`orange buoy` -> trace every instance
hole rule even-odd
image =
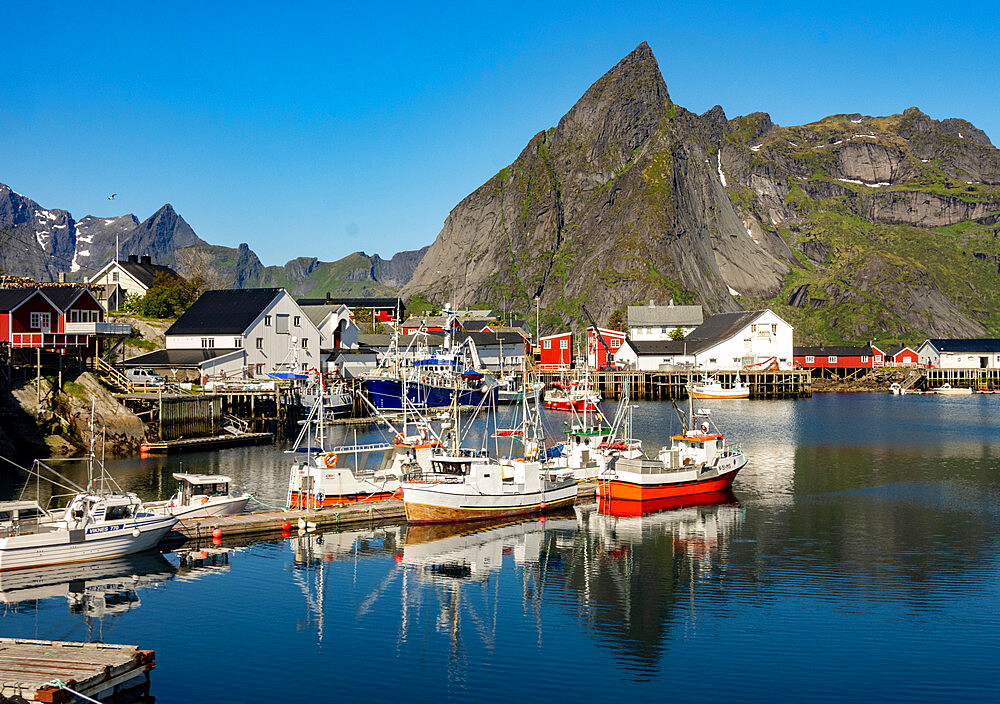
[[[291,523],[287,520],[282,523],[281,527],[282,531],[290,531],[291,529]]]
[[[214,539],[220,539],[222,536],[222,529],[217,527],[213,530],[212,535]]]

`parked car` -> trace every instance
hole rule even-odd
[[[135,384],[142,384],[154,386],[161,386],[165,385],[165,380],[156,372],[147,368],[136,367],[127,369],[124,376],[131,382]]]

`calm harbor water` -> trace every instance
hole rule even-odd
[[[713,699],[783,699],[993,700],[1000,674],[1000,397],[904,397],[820,394],[808,400],[704,402],[728,436],[740,442],[750,461],[728,498],[639,517],[604,516],[593,504],[564,514],[472,531],[383,525],[251,544],[233,549],[156,554],[29,575],[0,576],[0,635],[132,643],[157,650],[152,692],[159,702],[508,700],[512,694],[529,701],[600,700],[636,696],[685,701]],[[122,485],[149,499],[170,494],[174,471],[222,472],[269,504],[284,502],[288,458],[275,448],[247,448],[202,455],[109,462],[109,468]],[[648,450],[659,448],[674,421],[670,403],[637,403],[635,425]],[[7,476],[0,492],[16,494],[19,480]],[[548,426],[556,432],[564,418],[549,413]]]

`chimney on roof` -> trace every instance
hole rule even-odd
[[[127,259],[128,263],[138,264],[138,255],[133,254],[129,254]]]
[[[326,293],[326,300],[328,303],[331,299],[331,293],[332,292],[328,291]]]
[[[61,271],[58,275],[58,283],[66,283],[66,273]]]
[[[151,265],[152,264],[150,255],[142,255],[140,260],[141,264],[147,265]]]

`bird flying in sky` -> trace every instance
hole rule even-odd
[[[118,193],[114,193],[108,196],[108,200],[113,200],[116,198],[117,194]]]

